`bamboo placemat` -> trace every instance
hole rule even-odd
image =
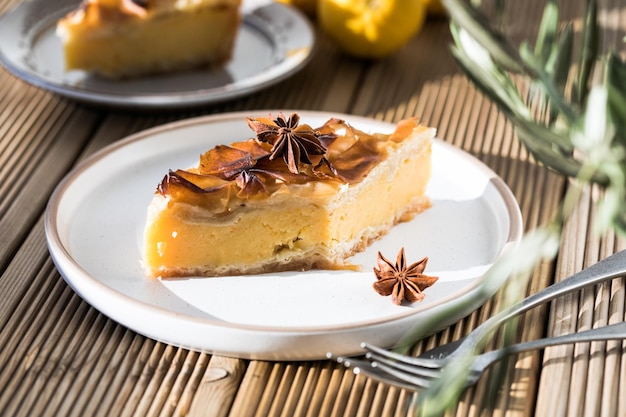
[[[75,103],[30,86],[0,69],[0,268],[0,416],[409,416],[412,394],[356,376],[330,361],[296,362],[249,361],[190,351],[145,338],[113,322],[85,303],[67,286],[54,267],[46,248],[42,218],[49,194],[64,174],[85,156],[129,134],[156,125],[193,116],[239,110],[284,109],[318,110],[354,114],[393,122],[415,114],[438,129],[438,137],[480,158],[499,174],[511,188],[519,201],[527,231],[543,224],[553,215],[567,186],[566,180],[536,164],[516,139],[509,122],[459,72],[447,51],[450,38],[446,20],[430,20],[422,32],[400,54],[382,62],[365,62],[345,57],[321,32],[315,57],[304,70],[274,87],[234,101],[194,109],[145,113],[94,108]],[[572,346],[521,355],[511,363],[509,377],[499,388],[494,405],[488,405],[484,396],[494,390],[486,378],[465,392],[457,408],[448,414],[456,416],[498,415],[515,416],[626,416],[626,346],[621,342]],[[521,340],[624,320],[625,284],[622,279],[559,300],[548,307],[531,311],[520,320]],[[590,201],[599,197],[595,191],[589,194],[565,232],[562,250],[556,262],[537,265],[526,293],[531,293],[624,247],[623,241],[611,236],[600,240],[592,234]],[[502,302],[499,294],[478,310],[445,330],[416,343],[415,352],[461,337],[497,310]],[[604,38],[605,45],[614,45],[626,32],[626,6],[617,1],[602,3],[610,36]],[[531,7],[529,2],[516,2],[512,11],[517,18],[508,29],[520,40],[532,31],[541,7]],[[563,2],[563,20],[582,15],[582,2]],[[0,13],[18,2],[0,0]]]

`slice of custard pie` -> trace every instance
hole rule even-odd
[[[84,0],[77,9],[58,21],[56,31],[63,44],[66,70],[85,70],[109,78],[117,79],[184,70],[209,65],[221,65],[228,61],[231,57],[241,20],[240,9],[240,0]]]
[[[214,147],[202,155],[196,168],[171,171],[163,178],[149,206],[144,237],[144,268],[150,277],[217,276],[315,269],[357,269],[347,258],[360,251],[400,222],[409,220],[431,205],[425,192],[431,173],[431,144],[435,129],[421,125],[414,118],[401,121],[392,133],[366,133],[335,117],[316,129],[300,123],[297,113],[287,118],[281,114],[276,117],[245,119],[257,138]]]

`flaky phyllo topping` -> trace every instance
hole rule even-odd
[[[197,0],[83,0],[77,10],[71,14],[68,24],[82,22],[91,25],[99,24],[104,21],[108,22],[123,21],[131,19],[141,19],[153,15],[169,13],[175,10],[191,10],[202,5],[207,6],[206,2],[212,6],[216,6],[227,3],[227,0],[213,0],[209,2]]]
[[[258,136],[246,141],[217,146],[202,155],[198,167],[193,169],[170,171],[157,188],[158,193],[169,198],[212,209],[216,212],[225,212],[236,203],[245,204],[245,200],[265,198],[289,185],[324,182],[338,186],[357,183],[363,180],[372,169],[386,157],[388,147],[405,139],[416,125],[415,119],[404,120],[391,135],[365,133],[338,119],[332,118],[316,130],[306,124],[299,124],[300,117],[294,113],[288,118],[280,114],[275,118],[247,118],[247,124]]]
[[[97,24],[103,21],[117,21],[135,18],[141,18],[147,15],[149,7],[149,0],[84,0],[80,5],[76,11],[69,15],[69,23],[85,21],[89,24]]]

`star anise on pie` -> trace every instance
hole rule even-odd
[[[315,131],[309,126],[305,124],[299,125],[300,118],[298,114],[292,114],[288,119],[281,113],[275,119],[267,118],[247,118],[246,120],[249,126],[256,134],[258,140],[272,144],[270,159],[273,160],[281,156],[291,172],[297,175],[300,171],[299,163],[313,165],[311,158],[312,155],[325,155],[326,149],[320,141],[321,134]]]
[[[405,300],[410,303],[423,300],[425,296],[423,291],[435,283],[439,278],[423,275],[428,260],[427,256],[417,262],[407,266],[404,248],[399,251],[395,265],[378,252],[377,267],[373,269],[376,276],[377,280],[373,285],[374,289],[381,295],[386,296],[391,295],[393,303],[399,305]]]

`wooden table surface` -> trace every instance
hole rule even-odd
[[[187,350],[146,338],[114,322],[85,302],[67,285],[55,267],[47,250],[43,221],[46,204],[55,186],[78,162],[99,149],[137,131],[172,121],[203,115],[229,112],[280,109],[316,110],[352,114],[392,122],[415,115],[438,129],[438,136],[482,160],[504,179],[519,201],[526,231],[543,224],[553,215],[567,186],[567,180],[536,164],[515,137],[510,124],[460,73],[449,53],[450,34],[446,19],[431,19],[405,49],[386,60],[370,62],[347,58],[323,33],[319,33],[314,57],[303,70],[274,86],[239,99],[189,109],[152,111],[99,108],[78,103],[28,84],[2,68],[0,76],[0,416],[409,416],[411,393],[355,375],[331,361],[277,362],[238,359]],[[500,415],[513,416],[626,416],[626,345],[621,341],[552,348],[515,357],[501,386],[489,386],[486,378],[465,392],[450,416]],[[519,339],[571,332],[624,319],[625,279],[618,280],[568,296],[526,314],[520,321]],[[585,196],[572,220],[567,224],[560,253],[554,262],[537,265],[527,290],[528,295],[625,247],[615,235],[599,238],[593,234],[592,203],[598,194],[592,190]],[[416,344],[415,352],[460,337],[488,317],[501,303],[499,294],[479,309],[446,329]],[[601,2],[600,16],[607,34],[602,41],[605,47],[623,48],[620,41],[626,33],[626,3],[614,0]],[[510,2],[514,18],[507,29],[512,37],[522,39],[535,33],[543,1]],[[580,23],[585,1],[562,1],[562,18]],[[0,14],[10,10],[19,0],[0,0]],[[495,404],[489,406],[484,397],[487,392],[497,392]]]

